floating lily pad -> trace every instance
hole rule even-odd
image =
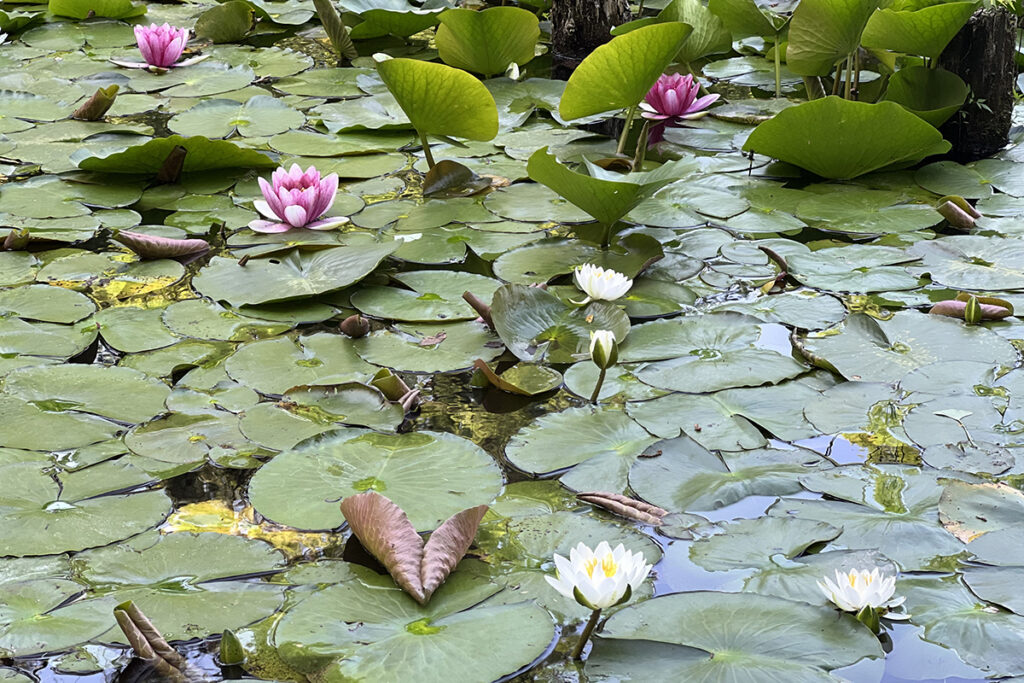
[[[477,358],[490,362],[504,351],[501,343],[485,324],[472,321],[438,324],[427,324],[396,326],[390,329],[375,331],[353,342],[354,349],[364,361],[401,371],[430,373],[435,372],[450,372],[469,368]]]
[[[586,407],[570,409],[561,413],[544,416],[515,434],[505,448],[506,457],[518,469],[535,474],[551,473],[573,466],[571,471],[562,477],[562,482],[574,490],[598,490],[620,492],[626,488],[626,476],[630,466],[643,451],[657,440],[621,411],[610,409],[594,409]]]
[[[632,489],[645,500],[665,508],[677,511],[711,510],[729,505],[752,495],[787,495],[801,490],[799,478],[815,468],[825,468],[829,464],[817,454],[804,449],[784,450],[770,448],[714,455],[688,437],[682,437],[660,443],[653,448],[662,452],[656,457],[639,458],[629,471],[629,482]]]
[[[254,168],[259,169],[274,168],[277,164],[264,154],[250,150],[245,150],[227,141],[212,141],[205,137],[197,136],[186,138],[179,136],[170,136],[134,146],[122,152],[102,157],[93,156],[87,152],[74,159],[82,169],[94,171],[148,176],[157,174],[168,156],[179,146],[185,149],[186,153],[182,169],[184,173],[233,168]]]
[[[833,331],[808,334],[804,341],[805,348],[848,379],[869,382],[894,382],[914,369],[940,361],[953,361],[965,358],[1008,366],[1016,361],[1016,352],[1009,343],[984,328],[966,326],[959,321],[911,312],[900,312],[886,320],[877,320],[863,314],[852,315]]]
[[[489,301],[501,282],[475,274],[445,271],[413,271],[397,275],[395,279],[410,289],[401,289],[393,287],[363,287],[352,295],[351,304],[367,315],[396,320],[424,322],[438,322],[452,320],[463,320],[476,318],[478,314],[462,300],[462,293],[469,291],[485,301]]]
[[[299,667],[326,666],[326,680],[362,679],[370,680],[393,675],[440,683],[455,677],[478,676],[485,680],[497,679],[529,664],[544,652],[555,634],[548,612],[527,602],[516,605],[476,605],[502,588],[469,572],[465,561],[438,590],[427,606],[418,605],[385,577],[350,580],[316,592],[287,612],[275,628],[274,639],[281,657]],[[500,653],[491,652],[487,644],[501,639]]]
[[[283,255],[252,260],[242,267],[236,259],[215,256],[192,282],[199,292],[217,301],[226,301],[233,305],[261,304],[313,296],[338,290],[358,281],[374,270],[379,263],[398,248],[398,242],[385,242],[336,247],[312,252],[293,250]]]
[[[266,394],[283,394],[293,387],[337,384],[368,381],[376,371],[374,367],[362,361],[356,353],[351,340],[339,334],[318,333],[293,339],[277,338],[259,341],[242,346],[225,363],[226,370],[233,379]]]
[[[336,501],[350,495],[374,489],[402,507],[418,531],[434,530],[445,519],[471,505],[490,503],[501,487],[501,476],[496,466],[486,453],[470,442],[450,434],[420,431],[407,434],[388,434],[359,429],[340,429],[303,442],[294,449],[279,455],[255,474],[250,484],[249,497],[256,509],[269,519],[301,529],[335,529],[344,521]],[[435,484],[442,479],[445,485],[439,489]]]
[[[679,645],[705,650],[705,659],[690,657],[679,659],[677,650],[671,650],[676,673],[697,680],[765,680],[828,681],[825,671],[852,663],[864,657],[882,657],[882,651],[874,635],[848,615],[838,617],[833,609],[748,593],[730,593],[700,591],[663,596],[625,608],[609,619],[602,633],[603,638],[596,652],[611,638]],[[646,650],[639,654],[664,656],[665,647],[653,652]]]
[[[589,331],[610,330],[621,340],[629,331],[628,317],[614,304],[598,301],[583,307],[568,306],[552,294],[540,289],[516,285],[506,285],[497,291],[492,302],[492,315],[497,333],[513,354],[525,361],[545,360],[553,363],[572,362],[577,359],[575,354],[587,354],[589,347]]]
[[[117,490],[119,482],[113,481],[114,490],[105,487],[111,483],[107,471],[101,467],[66,476],[64,488],[48,475],[42,472],[38,464],[22,463],[3,466],[0,470],[9,487],[9,493],[0,495],[0,518],[5,522],[0,529],[0,541],[7,554],[18,556],[55,554],[105,545],[139,533],[160,523],[170,510],[170,500],[163,491],[146,491],[124,495],[109,493]],[[82,486],[80,498],[68,484],[83,478],[89,486]],[[5,410],[4,415],[13,415]]]

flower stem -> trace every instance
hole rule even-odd
[[[778,99],[781,97],[781,65],[780,42],[780,33],[776,31],[774,57],[775,77],[775,98]]]
[[[601,367],[598,379],[594,390],[590,399],[591,403],[598,404],[598,398],[606,376],[606,369]]]
[[[625,147],[627,138],[631,128],[636,111],[637,106],[633,104],[627,111],[626,117],[623,129],[620,135],[616,151],[617,156],[623,154]]]
[[[435,161],[432,154],[426,135],[420,132],[420,138],[423,151],[428,164],[428,168],[432,169],[435,165]]]
[[[847,59],[846,64],[846,73],[844,87],[844,99],[851,100],[853,68],[854,59],[852,53]]]
[[[577,644],[572,653],[571,658],[575,660],[580,660],[584,649],[600,617],[601,613],[601,609],[595,609],[592,613],[588,622],[585,627]],[[602,378],[604,373],[602,369]]]

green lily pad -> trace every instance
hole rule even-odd
[[[56,323],[75,323],[92,314],[96,309],[95,304],[83,294],[62,288],[43,285],[32,285],[12,289],[0,290],[0,315],[13,315],[25,319]]]
[[[538,19],[532,12],[516,7],[493,7],[480,11],[461,9],[447,10],[439,15],[440,25],[437,30],[435,39],[441,60],[454,67],[489,76],[503,73],[512,62],[521,66],[533,59],[535,46],[540,36]]]
[[[907,598],[905,609],[914,616],[914,622],[924,624],[924,638],[952,649],[965,661],[994,676],[1024,675],[1024,658],[1019,649],[1011,645],[1024,637],[1024,617],[980,603],[977,597],[964,587],[957,576],[936,579],[923,577],[900,581],[896,589]]]
[[[922,56],[935,60],[980,5],[976,0],[962,2],[948,2],[926,6],[911,11],[897,8],[881,8],[872,13],[864,29],[861,42],[864,47]]]
[[[683,436],[672,440],[660,442],[656,447],[662,454],[637,460],[628,473],[630,486],[643,499],[670,510],[679,511],[711,510],[730,505],[750,495],[787,495],[801,491],[799,478],[815,468],[828,468],[828,463],[816,453],[804,449],[786,450],[767,448],[714,455],[688,437]]]
[[[641,453],[657,440],[624,413],[618,410],[583,407],[541,417],[518,432],[506,445],[505,454],[510,463],[520,470],[534,474],[545,474],[571,467],[575,468],[561,478],[562,483],[573,489],[584,491],[596,490],[620,492],[625,489],[627,472],[632,464]]]
[[[928,156],[945,153],[952,147],[936,129],[894,102],[867,103],[850,101],[831,96],[787,108],[770,120],[760,124],[748,138],[743,148],[790,163],[827,178],[853,178],[876,170],[909,166]],[[865,0],[843,0],[841,4],[865,4]]]
[[[564,120],[575,119],[605,112],[636,106],[666,68],[673,60],[692,30],[690,26],[675,21],[642,27],[615,37],[607,43],[596,48],[574,71],[567,84],[559,105],[559,114]]]
[[[212,141],[203,136],[184,137],[176,135],[168,137],[155,139],[143,144],[133,146],[124,151],[104,156],[95,156],[86,150],[84,154],[75,154],[72,159],[84,170],[140,176],[151,176],[157,174],[170,154],[178,147],[184,148],[186,152],[182,168],[183,173],[236,168],[269,169],[276,167],[276,162],[266,155],[253,150],[244,149],[228,141]]]
[[[274,641],[282,658],[297,667],[326,667],[322,680],[339,683],[344,680],[376,680],[393,675],[434,683],[442,683],[452,676],[494,680],[528,665],[545,651],[554,636],[554,626],[544,609],[526,602],[512,605],[477,604],[502,588],[472,573],[464,561],[438,590],[427,606],[420,606],[386,577],[349,580],[319,591],[286,612],[274,631]],[[497,654],[486,646],[498,639],[503,643]]]
[[[165,411],[164,403],[171,391],[166,385],[137,371],[126,368],[75,364],[23,368],[8,374],[4,382],[3,392],[29,402],[45,411],[78,411],[129,423],[145,422]]]
[[[847,57],[859,47],[862,34],[870,18],[876,10],[877,4],[874,0],[811,0],[807,2],[801,0],[790,21],[786,60],[788,66],[794,73],[809,76],[829,76],[835,64]]]
[[[0,494],[0,517],[5,523],[0,531],[0,542],[8,555],[22,556],[55,554],[105,545],[135,535],[160,523],[170,510],[170,500],[163,491],[146,491],[124,495],[109,492],[108,484],[114,486],[114,491],[123,484],[112,479],[102,465],[62,477],[64,488],[40,469],[39,464],[21,463],[3,466],[0,471],[10,488],[7,494]],[[77,486],[78,481],[85,479],[86,486]],[[5,409],[4,415],[13,415]]]
[[[313,251],[293,250],[281,255],[251,260],[242,268],[237,259],[215,256],[192,282],[200,293],[217,301],[226,301],[234,306],[261,304],[313,296],[338,290],[357,282],[374,270],[378,264],[398,248],[398,242],[374,243],[370,242]]]
[[[874,635],[849,615],[838,617],[833,609],[756,594],[699,591],[663,596],[625,608],[609,619],[603,630],[597,653],[610,638],[680,645],[706,651],[705,659],[686,658],[681,660],[673,649],[673,664],[686,663],[683,674],[687,679],[710,681],[751,680],[828,681],[825,671],[847,665],[866,657],[882,657],[883,653]],[[661,657],[665,648],[656,650]]]
[[[936,362],[959,360],[965,358],[1008,366],[1016,362],[1016,352],[1009,343],[984,328],[966,326],[960,321],[907,311],[896,314],[888,320],[877,320],[863,314],[850,315],[839,327],[817,333],[809,333],[803,342],[806,348],[848,379],[869,382],[895,382],[914,369]]]
[[[4,585],[4,595],[0,599],[0,651],[6,656],[22,656],[66,649],[96,637],[109,628],[110,616],[106,605],[93,601],[78,602],[61,608],[62,604],[85,590],[81,584],[61,579],[37,579]],[[23,679],[0,675],[0,680],[17,682],[21,680],[32,682],[27,676]]]
[[[910,249],[923,257],[923,267],[930,275],[933,281],[951,288],[979,291],[1024,290],[1024,269],[1020,264],[1024,263],[1024,241],[1017,239],[994,238],[971,235],[957,235],[915,245]]]
[[[949,566],[953,557],[963,555],[965,546],[935,523],[938,503],[943,490],[936,474],[906,466],[883,465],[871,467],[849,466],[806,476],[803,481],[806,488],[828,494],[832,499],[821,500],[783,499],[769,509],[769,514],[777,517],[822,521],[842,528],[843,532],[833,545],[852,549],[875,549],[894,561],[905,571],[939,569]]]
[[[517,285],[505,285],[495,293],[491,311],[497,333],[510,351],[522,360],[534,361],[541,357],[550,362],[561,363],[577,361],[576,355],[589,353],[589,332],[604,329],[610,330],[621,340],[629,331],[628,317],[614,304],[598,301],[583,307],[568,306],[552,294],[540,289]]]
[[[362,287],[351,296],[351,304],[365,314],[386,319],[419,322],[436,322],[475,319],[478,314],[461,298],[464,292],[469,291],[485,301],[489,301],[501,283],[495,280],[474,274],[445,271],[412,271],[396,275],[394,280],[410,289],[400,289],[396,287]]]
[[[237,134],[243,137],[257,137],[274,135],[302,126],[305,122],[305,115],[277,99],[269,96],[255,96],[241,104],[233,100],[221,99],[206,99],[191,109],[176,115],[168,123],[169,129],[176,133],[204,136],[210,138],[225,138]]]
[[[374,489],[403,508],[418,531],[433,530],[452,514],[473,505],[490,503],[501,487],[501,475],[491,458],[471,442],[450,434],[421,431],[407,434],[385,434],[362,429],[345,428],[312,438],[279,455],[256,472],[249,486],[249,498],[260,513],[276,522],[302,529],[335,529],[344,522],[337,501],[349,495]],[[444,487],[435,486],[443,479]]]
[[[476,359],[491,361],[502,353],[504,347],[486,325],[473,321],[465,321],[439,324],[397,325],[393,328],[375,331],[353,342],[356,352],[366,362],[400,371],[426,373],[455,371],[469,368]]]
[[[734,569],[769,568],[773,565],[773,556],[779,555],[791,559],[807,550],[809,546],[833,540],[840,535],[841,529],[822,522],[782,519],[775,517],[760,517],[762,518],[737,520],[721,525],[721,532],[709,537],[697,540],[691,548],[690,557],[694,563],[709,571],[726,571]]]
[[[390,59],[378,64],[378,72],[413,125],[421,135],[455,136],[484,141],[494,138],[498,130],[497,110],[493,98],[480,81],[463,71],[445,65],[410,59]]]
[[[280,395],[295,387],[341,384],[352,382],[368,382],[377,369],[358,358],[352,340],[338,334],[318,333],[295,338],[281,337],[259,341],[241,346],[225,363],[225,368],[231,378],[264,394]]]
[[[955,114],[964,103],[969,93],[969,88],[959,76],[941,68],[930,68],[923,66],[908,66],[900,69],[890,77],[884,99],[896,102],[935,127],[939,127]]]

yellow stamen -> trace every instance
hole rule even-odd
[[[615,575],[617,571],[617,566],[612,555],[611,554],[607,554],[602,561],[602,570],[607,578]]]
[[[584,567],[587,573],[588,577],[593,578],[593,572],[596,566],[597,562],[597,558],[591,558],[584,563]]]

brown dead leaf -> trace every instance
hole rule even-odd
[[[658,526],[662,524],[662,518],[670,513],[669,511],[646,502],[616,493],[598,491],[577,493],[577,497],[581,500],[603,508],[615,514],[647,524]]]

